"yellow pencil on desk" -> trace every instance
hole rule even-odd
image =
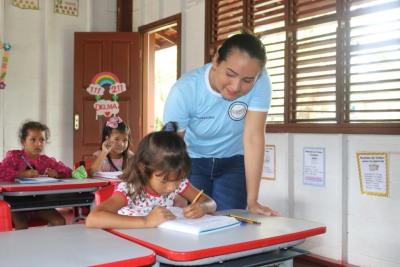
[[[196,202],[200,197],[202,194],[204,190],[201,190],[197,195],[193,201],[192,200],[192,204]]]
[[[245,222],[251,224],[261,224],[261,222],[259,221],[254,220],[249,218],[247,218],[240,216],[232,214],[228,214],[228,216],[232,217],[240,221]]]

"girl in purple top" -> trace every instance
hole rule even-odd
[[[27,177],[34,178],[40,175],[46,175],[55,178],[60,178],[71,177],[72,170],[61,162],[53,158],[42,154],[49,139],[50,135],[50,131],[48,127],[42,123],[28,120],[22,126],[19,131],[19,139],[23,148],[22,150],[12,150],[8,151],[0,167],[0,180],[5,181],[13,181],[18,177]],[[55,209],[38,210],[34,215],[49,222],[52,226],[65,225],[65,218]],[[34,213],[27,211],[20,212],[12,212],[12,218],[16,230],[28,228],[29,221]]]

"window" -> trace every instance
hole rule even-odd
[[[400,0],[326,0],[322,1],[306,0],[212,0],[206,2],[206,61],[210,61],[214,53],[227,37],[238,32],[244,27],[261,36],[267,52],[267,68],[271,77],[273,92],[273,98],[267,121],[267,132],[351,133],[370,134],[400,134]]]

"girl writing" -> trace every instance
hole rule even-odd
[[[21,150],[11,150],[7,152],[6,156],[2,162],[0,169],[0,180],[7,181],[13,181],[18,177],[27,177],[34,178],[40,175],[46,175],[50,177],[59,178],[71,177],[71,169],[55,159],[42,154],[50,137],[50,130],[46,125],[39,122],[27,120],[22,126],[19,131],[19,139],[23,149]],[[55,209],[47,209],[45,210],[39,210],[35,212],[24,211],[18,212],[12,212],[12,219],[16,230],[28,228],[28,224],[32,217],[36,216],[49,222],[52,226],[65,225],[65,218]]]
[[[133,153],[129,150],[131,145],[131,133],[130,129],[128,125],[124,123],[120,117],[111,117],[105,124],[103,128],[102,135],[102,143],[99,150],[93,154],[94,158],[89,168],[89,173],[92,177],[96,172],[104,172],[121,171],[125,167],[127,160]]]
[[[108,228],[148,228],[155,227],[167,220],[176,218],[168,209],[173,206],[174,198],[178,194],[191,203],[183,209],[183,215],[188,218],[198,218],[207,213],[214,213],[216,209],[216,203],[204,193],[195,202],[194,200],[199,192],[187,179],[191,166],[191,162],[186,150],[186,145],[183,139],[177,133],[177,123],[168,122],[161,131],[146,135],[139,144],[135,153],[129,161],[121,178],[121,182],[111,197],[91,211],[86,221],[87,227]]]

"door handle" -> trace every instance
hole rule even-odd
[[[75,130],[79,130],[79,114],[75,114],[74,117],[74,128]]]

